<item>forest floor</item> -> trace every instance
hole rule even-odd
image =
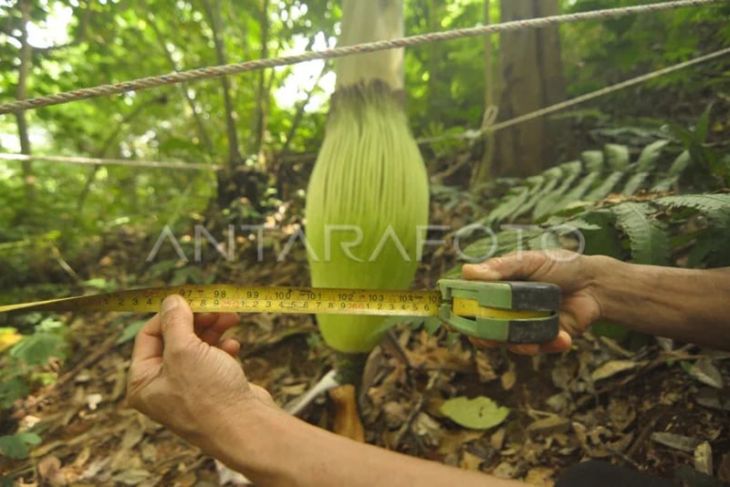
[[[680,477],[692,485],[711,479],[696,472],[704,472],[730,483],[730,354],[648,338],[638,346],[590,335],[577,339],[571,353],[531,358],[512,355],[500,350],[478,351],[465,338],[449,344],[444,331],[429,335],[425,330],[399,325],[369,356],[359,403],[368,442],[413,455],[506,478],[523,479],[535,485],[551,485],[561,469],[587,458],[601,459],[670,478]],[[122,333],[118,315],[67,315],[72,343],[70,358],[57,372],[58,380],[16,404],[12,418],[23,426],[37,425],[43,440],[28,460],[0,463],[0,470],[22,478],[18,485],[219,485],[215,462],[162,427],[124,405],[125,382],[132,342],[119,340]],[[315,384],[332,366],[334,358],[317,333],[313,316],[245,315],[235,335],[242,341],[241,359],[250,380],[267,388],[279,404],[285,405]],[[275,285],[307,285],[306,264],[301,254],[282,263],[273,258],[260,263],[227,263],[210,265],[202,273],[215,281]],[[466,430],[439,413],[441,403],[457,395],[489,397],[511,410],[506,422],[486,431]],[[121,242],[98,257],[97,263],[108,278],[128,274],[129,262],[145,252]],[[449,252],[437,251],[425,259],[415,287],[432,288],[437,278],[455,262]],[[325,395],[304,410],[303,419],[327,429],[332,425],[332,407]],[[466,218],[459,207],[432,213],[436,221]],[[284,230],[273,247],[280,248],[288,237]],[[242,260],[252,257],[250,248],[242,253]],[[124,324],[140,317],[123,317]]]

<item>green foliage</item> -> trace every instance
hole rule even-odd
[[[669,260],[669,238],[664,225],[653,217],[653,212],[650,205],[633,202],[626,202],[612,208],[613,213],[617,216],[616,222],[617,226],[629,239],[632,256],[635,262],[646,264],[666,265]]]
[[[45,385],[54,380],[55,374],[49,373],[47,367],[51,359],[63,359],[67,354],[66,328],[62,323],[51,318],[47,318],[35,326],[33,333],[22,336],[18,342],[9,347],[0,347],[0,383],[0,409],[10,409],[16,401],[26,396],[34,385]],[[40,443],[41,438],[33,432],[22,432],[0,437],[0,455],[13,459],[22,459],[28,457],[30,448]],[[18,338],[6,328],[0,336],[5,338],[4,344],[11,343],[6,339],[12,336],[14,341]],[[32,319],[32,314],[25,318]]]
[[[696,172],[704,170],[706,159],[720,160],[720,156],[702,145],[702,152],[683,150],[677,155],[678,148],[668,140],[657,140],[638,151],[624,145],[610,144],[601,151],[585,151],[580,160],[563,164],[525,180],[505,181],[496,186],[506,187],[504,195],[493,198],[494,208],[483,221],[497,231],[496,255],[518,249],[584,245],[585,253],[608,255],[640,263],[668,265],[684,257],[686,265],[697,266],[730,265],[730,256],[724,243],[730,233],[730,193],[685,194],[666,196],[666,190],[681,192],[685,187],[710,191],[722,190],[723,186],[712,171],[703,179],[704,187],[698,187]],[[472,243],[466,250],[467,255],[485,257],[493,244],[492,238],[483,238]],[[576,239],[578,230],[584,240]],[[518,224],[519,231],[509,225]],[[637,154],[633,163],[631,154]]]
[[[35,326],[33,333],[25,335],[16,343],[0,353],[0,409],[10,408],[15,401],[27,395],[33,385],[40,383],[44,384],[48,382],[49,377],[45,369],[51,359],[63,360],[66,356],[67,349],[66,334],[67,329],[62,323],[52,318],[46,318]],[[32,319],[34,315],[28,315],[26,319]],[[8,440],[12,446],[17,444]]]
[[[64,338],[65,326],[60,322],[50,318],[45,320],[37,326],[34,333],[25,337],[14,346],[10,351],[10,356],[19,361],[29,366],[43,365],[51,358],[57,358],[64,359],[66,352],[66,344]]]
[[[703,48],[711,50],[730,43],[730,29],[724,19],[730,11],[727,6],[718,4],[713,6],[683,9],[650,15],[631,16],[600,22],[581,23],[563,30],[563,49],[568,78],[573,80],[570,91],[576,94],[598,89],[608,84],[692,58]],[[686,72],[660,78],[649,83],[648,89],[663,89],[668,100],[673,98],[667,95],[679,89],[684,93],[699,92],[707,87],[712,81],[698,72]],[[585,11],[653,3],[653,0],[579,0],[564,3],[564,10],[572,12]],[[610,103],[615,107],[633,112],[640,111],[653,102],[652,97],[643,96],[637,99],[634,94],[625,93],[614,98]],[[662,49],[647,49],[636,46],[662,45]],[[623,103],[630,96],[635,103]],[[606,108],[611,109],[608,102]]]
[[[11,435],[0,436],[0,454],[12,459],[22,459],[27,458],[30,452],[30,448],[29,447],[37,445],[41,442],[41,437],[34,433],[27,432]]]
[[[135,339],[135,338],[138,333],[142,328],[146,322],[145,320],[136,320],[126,325],[116,343],[118,344],[122,344]]]
[[[467,428],[479,430],[485,430],[501,424],[505,420],[509,414],[510,409],[500,406],[489,398],[482,396],[471,399],[464,397],[458,397],[447,400],[441,406],[439,410],[444,415],[458,424]]]

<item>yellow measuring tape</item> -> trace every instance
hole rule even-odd
[[[442,300],[440,291],[369,290],[243,286],[231,285],[185,285],[173,287],[132,290],[99,295],[75,297],[6,305],[0,305],[0,313],[14,311],[79,311],[152,313],[159,311],[162,302],[166,296],[177,294],[185,298],[194,312],[225,312],[248,313],[369,315],[382,316],[437,317]],[[511,319],[539,318],[547,315],[543,312],[514,311],[482,307],[476,300],[453,298],[452,311],[458,316],[481,318]]]

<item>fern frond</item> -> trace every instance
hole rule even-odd
[[[641,172],[633,175],[626,184],[621,193],[627,196],[631,196],[635,194],[641,187],[646,179],[648,178],[649,174],[648,172]]]
[[[530,191],[530,186],[522,186],[516,189],[515,194],[508,198],[494,209],[490,213],[485,220],[489,224],[501,221],[506,218],[524,204],[529,197]]]
[[[570,189],[582,170],[582,165],[579,161],[561,164],[563,181],[561,185],[556,189],[542,198],[535,207],[533,214],[534,220],[539,220],[544,216],[548,215],[565,194]]]
[[[595,201],[602,200],[611,193],[614,188],[624,176],[624,172],[618,171],[608,176],[604,182],[598,187],[592,191],[585,197],[583,199],[587,201]]]
[[[650,172],[655,166],[657,161],[660,157],[663,149],[669,142],[668,140],[659,140],[644,148],[637,163],[637,170],[641,172]]]
[[[541,187],[531,191],[529,199],[526,203],[510,216],[511,221],[530,212],[537,204],[544,197],[555,189],[559,183],[562,172],[562,167],[555,167],[543,173],[546,178],[546,183]]]
[[[708,218],[712,220],[719,221],[730,222],[730,194],[694,194],[688,195],[671,196],[660,198],[653,202],[658,205],[670,208],[689,208],[702,213]]]
[[[691,157],[689,151],[685,151],[678,156],[671,166],[666,175],[662,175],[661,179],[658,179],[652,187],[652,191],[659,192],[665,192],[670,190],[676,186],[681,175],[691,162]]]
[[[612,208],[612,212],[616,215],[616,224],[624,233],[628,237],[634,262],[659,265],[668,263],[670,249],[670,241],[664,225],[653,217],[653,210],[647,203],[626,202]]]
[[[630,156],[628,147],[622,145],[612,144],[607,144],[604,149],[609,168],[615,171],[621,171],[626,169],[630,162]]]
[[[683,151],[677,158],[673,163],[668,172],[668,176],[679,176],[689,165],[691,161],[691,155],[689,151]]]
[[[563,197],[553,210],[555,212],[562,210],[574,202],[582,200],[584,196],[590,189],[601,175],[597,172],[591,172],[584,177],[568,194]]]
[[[604,167],[604,156],[603,152],[599,151],[586,151],[581,154],[581,160],[584,162],[586,170],[589,172],[601,172]]]

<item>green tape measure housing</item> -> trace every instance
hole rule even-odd
[[[442,297],[442,303],[439,310],[439,318],[460,332],[476,338],[517,344],[524,343],[546,343],[555,339],[559,331],[558,311],[560,303],[560,290],[558,286],[545,283],[523,282],[497,282],[489,283],[483,282],[445,279],[438,282]],[[478,317],[471,318],[456,315],[451,307],[454,298],[470,299],[478,302],[481,307],[520,311],[544,311],[550,314],[543,318],[513,319],[501,319]]]

